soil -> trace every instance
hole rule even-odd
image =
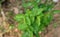
[[[44,32],[41,34],[41,37],[60,37],[60,13],[57,14],[54,14],[54,18],[48,27],[48,26],[46,31],[48,31],[48,32]],[[20,37],[20,32],[18,31],[17,33],[16,30],[14,31],[14,29],[3,34],[3,33],[2,34],[0,29],[0,37]],[[54,9],[60,10],[60,0]],[[0,20],[0,21],[2,21]],[[1,19],[1,18],[0,18]],[[1,24],[1,23],[0,23]]]

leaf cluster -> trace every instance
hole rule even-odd
[[[52,9],[55,5],[56,4],[51,1],[49,4],[48,1],[49,0],[47,0],[43,3],[41,3],[41,0],[30,0],[27,2],[24,0],[21,1],[23,2],[22,5],[24,8],[24,10],[25,14],[17,14],[14,18],[18,23],[18,29],[22,31],[23,31],[22,37],[34,37],[32,36],[40,37],[38,33],[39,33],[40,30],[42,32],[43,31],[45,27],[47,27],[53,18],[54,11],[55,12],[59,12],[55,10],[52,10]]]

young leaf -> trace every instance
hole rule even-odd
[[[60,13],[60,10],[53,10],[54,14]]]
[[[31,24],[34,22],[35,18],[34,16],[30,16]]]
[[[25,15],[28,16],[33,16],[32,11],[28,9],[27,8]]]
[[[24,14],[17,14],[14,18],[18,23],[20,20],[25,18]]]
[[[25,31],[22,36],[23,37],[33,37],[33,33],[30,31]]]
[[[40,9],[38,8],[33,8],[32,12],[34,16],[40,15],[43,11],[45,9],[41,8]]]
[[[29,25],[23,24],[25,23],[21,24],[19,22],[18,27],[18,29],[21,30],[27,30],[28,26]]]
[[[31,25],[31,22],[29,17],[27,15],[25,18],[25,23],[26,21],[27,25]]]
[[[39,27],[41,23],[40,22],[41,19],[39,18],[42,16],[37,16],[36,19],[36,25],[38,25],[38,27]]]

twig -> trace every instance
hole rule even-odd
[[[6,17],[3,10],[1,10],[1,12],[3,20],[4,22],[6,19]]]

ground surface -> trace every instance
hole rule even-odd
[[[44,34],[42,34],[42,37],[60,37],[60,13],[59,14],[56,14],[54,15],[54,18],[50,24],[47,29],[48,29],[48,33],[43,32],[45,33],[45,35]],[[15,32],[16,30],[14,31],[14,30],[9,31],[10,32],[4,33],[3,36],[2,36],[2,33],[0,32],[0,37],[19,37],[20,35],[19,32]],[[60,0],[56,6],[55,9],[57,9],[60,10]],[[1,19],[1,18],[0,19]],[[0,20],[1,21],[1,20]]]

